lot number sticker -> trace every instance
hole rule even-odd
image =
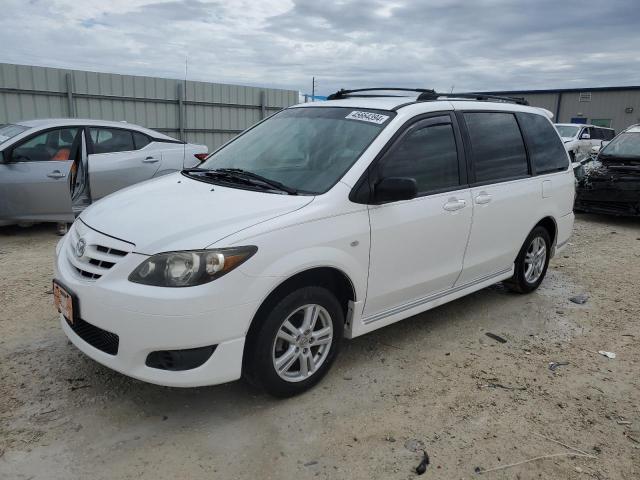
[[[361,111],[352,111],[344,118],[348,119],[357,120],[378,124],[382,124],[389,118],[389,116],[376,113]]]

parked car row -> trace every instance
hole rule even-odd
[[[22,222],[51,221],[72,222],[77,214],[93,202],[124,187],[199,164],[206,156],[208,151],[205,145],[188,144],[156,131],[128,123],[81,119],[45,119],[0,125],[0,225]]]
[[[245,377],[277,396],[293,395],[312,387],[326,374],[338,354],[343,337],[357,337],[501,281],[517,293],[533,292],[544,278],[550,258],[567,246],[573,226],[574,177],[567,152],[546,111],[509,98],[416,91],[410,96],[392,96],[366,91],[338,91],[329,101],[303,104],[282,110],[236,137],[198,166],[115,193],[84,210],[56,248],[54,291],[62,329],[77,348],[98,362],[132,377],[158,384],[184,387],[216,384]]]
[[[572,162],[585,160],[590,156],[594,147],[599,148],[611,140],[615,137],[615,129],[592,125],[563,123],[557,123],[555,126],[562,139],[572,161]]]

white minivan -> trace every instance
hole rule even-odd
[[[277,396],[289,396],[310,388],[325,375],[339,352],[342,338],[354,338],[501,281],[515,292],[533,292],[544,278],[549,259],[567,244],[573,227],[574,177],[567,154],[547,112],[512,99],[479,95],[439,94],[431,90],[410,91],[401,96],[367,90],[337,92],[329,101],[297,105],[270,116],[211,154],[203,165],[127,188],[86,208],[57,247],[54,297],[64,332],[80,350],[104,365],[135,378],[162,385],[186,387],[217,384],[245,377]]]

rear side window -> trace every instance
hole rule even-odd
[[[459,185],[459,166],[454,132],[451,123],[416,128],[405,135],[399,142],[381,162],[379,173],[380,178],[395,177],[407,177],[416,179],[418,194],[442,190]]]
[[[93,143],[93,153],[97,154],[130,151],[135,150],[132,132],[128,130],[119,129],[101,128],[92,127],[94,128],[90,128],[90,136]]]
[[[528,113],[518,113],[518,119],[525,133],[530,158],[535,170],[536,174],[543,174],[567,169],[569,162],[566,151],[562,142],[552,124],[544,117],[540,115]]]
[[[150,140],[148,136],[142,133],[134,131],[133,133],[134,143],[135,149],[138,150],[143,148],[150,143]]]
[[[502,181],[527,176],[529,172],[524,142],[514,114],[508,113],[479,112],[471,112],[463,114],[468,131],[471,144],[474,165],[476,182]]]

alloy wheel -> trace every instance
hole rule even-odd
[[[327,359],[333,340],[333,325],[331,317],[325,308],[317,304],[306,304],[293,311],[282,323],[273,342],[272,355],[273,365],[278,375],[284,380],[290,382],[299,382],[307,379],[313,375]]]
[[[529,284],[533,284],[538,281],[543,272],[546,263],[547,253],[547,249],[545,240],[540,235],[533,238],[525,255],[524,261],[525,265],[524,275],[526,280]]]

